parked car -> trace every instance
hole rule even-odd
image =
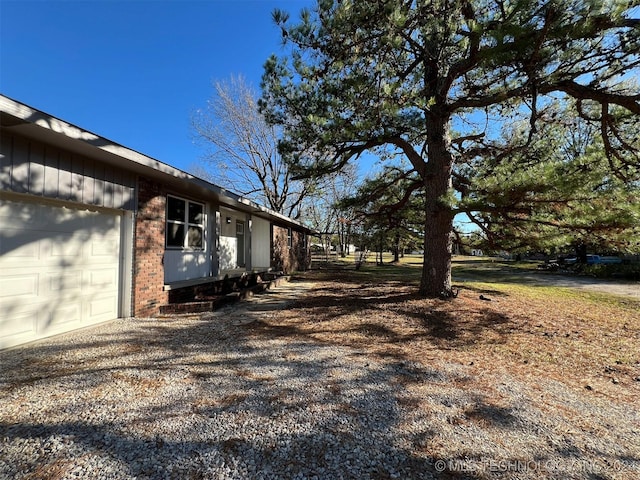
[[[601,264],[618,264],[622,263],[622,259],[620,257],[614,256],[599,256],[595,255],[592,257],[597,257],[596,261],[592,262],[594,263]]]
[[[612,256],[587,255],[587,264],[591,265],[596,264],[618,264],[622,263],[622,259],[620,257]],[[576,264],[578,260],[576,257],[565,258],[564,263],[568,265]]]

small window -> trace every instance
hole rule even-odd
[[[287,240],[287,244],[289,248],[292,248],[292,229],[290,228],[288,228],[288,231],[287,236],[288,234]]]
[[[188,212],[189,223],[194,224],[204,224],[204,209],[203,205],[191,202],[189,202],[189,208]]]
[[[166,246],[172,248],[179,248],[204,249],[204,230],[205,224],[204,205],[175,197],[167,196],[167,217],[166,240]]]

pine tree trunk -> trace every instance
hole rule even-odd
[[[396,233],[395,237],[394,250],[394,263],[398,263],[400,258],[400,237],[399,233]]]
[[[453,160],[449,151],[449,143],[447,121],[438,119],[431,119],[428,130],[428,161],[424,179],[426,200],[425,217],[424,260],[421,281],[419,291],[421,295],[431,298],[451,296],[451,258],[453,218],[450,206],[443,200],[447,195],[452,185],[451,178]]]

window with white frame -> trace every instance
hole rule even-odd
[[[204,205],[177,197],[171,196],[167,196],[166,235],[166,248],[175,248],[204,249],[205,211]]]
[[[292,230],[289,226],[287,233],[287,244],[289,248],[292,248]]]

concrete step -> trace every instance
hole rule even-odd
[[[223,305],[240,301],[289,281],[290,275],[277,277],[271,280],[262,282],[250,287],[224,295],[217,295],[204,299],[195,301],[179,303],[172,303],[159,306],[160,315],[158,316],[163,317],[177,315],[194,314],[212,311]]]

